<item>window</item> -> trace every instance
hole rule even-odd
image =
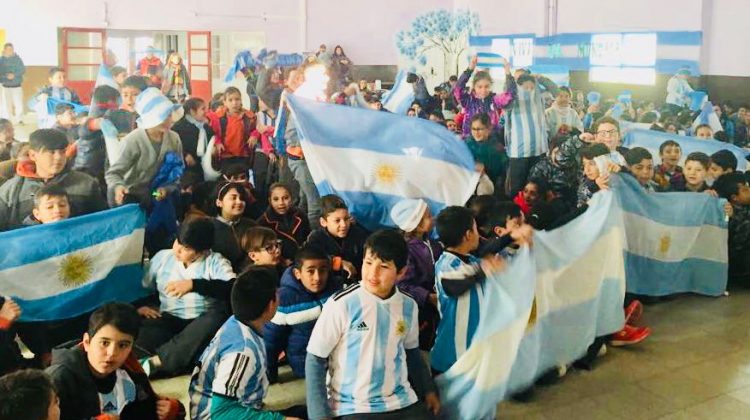
[[[655,33],[632,33],[628,34],[594,34],[591,39],[590,68],[589,79],[594,82],[605,82],[648,85],[654,85],[656,80],[656,73],[655,69],[657,40]]]

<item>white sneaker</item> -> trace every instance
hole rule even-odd
[[[597,357],[601,357],[605,355],[606,355],[607,351],[607,347],[604,343],[597,354]]]

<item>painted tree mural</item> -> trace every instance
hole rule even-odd
[[[468,37],[477,34],[479,30],[479,19],[478,15],[467,10],[451,11],[441,9],[419,16],[413,21],[410,29],[399,31],[396,36],[396,44],[401,54],[423,66],[427,64],[428,54],[433,51],[438,51],[442,53],[445,74],[458,74],[460,56],[468,47]]]

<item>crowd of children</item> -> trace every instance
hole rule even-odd
[[[506,62],[504,90],[494,93],[490,73],[476,69],[477,59],[429,95],[420,76],[409,75],[417,99],[407,114],[440,123],[465,143],[483,177],[466,207],[451,206],[433,216],[425,199],[404,199],[390,210],[398,229],[368,233],[349,213],[349,204],[336,195],[318,196],[285,97],[303,84],[306,68],[328,64],[335,78],[326,95],[341,104],[382,110],[379,94],[366,83],[351,84],[350,63],[339,46],[331,57],[323,50],[297,70],[263,69],[256,86],[258,109],[243,109],[241,92],[232,86],[208,101],[191,97],[190,82],[179,55],[172,55],[165,67],[151,54],[141,61],[139,75],[117,74],[121,87],[97,86],[88,115],[81,115],[67,102],[79,102],[76,92],[65,86],[65,71],[52,68],[49,83],[33,100],[47,107],[49,98],[66,101],[55,106],[53,127],[35,130],[26,142],[15,141],[12,122],[0,118],[0,231],[50,223],[130,203],[140,203],[147,215],[143,287],[151,294],[139,302],[107,304],[76,319],[39,323],[20,322],[21,309],[11,297],[0,297],[0,374],[18,371],[0,378],[0,418],[14,418],[34,406],[36,418],[160,419],[323,418],[430,418],[439,414],[441,401],[432,378],[447,371],[470,346],[480,320],[480,297],[486,280],[503,269],[521,245],[532,245],[533,230],[553,230],[583,213],[595,192],[608,189],[610,172],[633,176],[648,193],[676,191],[705,193],[728,200],[730,285],[750,285],[750,187],[733,152],[691,153],[683,161],[680,143],[668,139],[660,146],[658,158],[642,147],[622,148],[620,121],[650,122],[653,130],[727,140],[741,147],[749,146],[750,108],[719,106],[724,132],[714,132],[709,125],[691,126],[695,117],[685,106],[618,103],[626,111],[615,117],[605,102],[587,104],[583,95],[522,69],[513,72]],[[636,344],[650,336],[650,328],[634,325],[643,306],[628,295],[623,330],[595,340],[574,367],[589,370],[604,347]],[[262,405],[270,383],[279,381],[278,368],[288,362],[294,376],[306,379],[307,404],[272,413]],[[191,373],[189,407],[155,394],[148,379]],[[18,335],[35,358],[25,360],[15,340]],[[569,366],[560,366],[552,375],[561,376]],[[531,388],[513,396],[523,401]],[[429,367],[419,350],[430,352]],[[46,368],[46,375],[30,368]]]

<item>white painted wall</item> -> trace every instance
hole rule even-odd
[[[704,33],[704,46],[703,54],[704,58],[703,69],[707,74],[715,75],[738,76],[750,77],[750,51],[745,40],[748,28],[748,11],[750,11],[750,2],[746,0],[713,0],[711,10],[709,32],[706,37]]]
[[[258,31],[266,33],[267,46],[282,51],[299,51],[306,35],[305,50],[315,50],[321,42],[331,46],[340,43],[356,64],[397,64],[398,58],[394,37],[397,31],[408,28],[412,20],[421,13],[440,8],[468,8],[480,14],[483,34],[534,33],[544,35],[546,17],[545,0],[361,0],[354,2],[347,0],[307,0],[307,27],[302,26],[300,4],[306,0],[156,0],[70,0],[62,4],[57,0],[3,0],[3,12],[0,16],[0,28],[5,28],[8,40],[15,43],[18,51],[29,65],[57,65],[57,27],[86,27],[122,29],[167,30]],[[705,74],[750,76],[750,51],[743,40],[747,25],[748,0],[626,0],[606,1],[584,0],[557,0],[557,32],[583,32],[649,30],[707,30],[704,36],[703,70]],[[105,26],[105,3],[107,8]]]
[[[481,35],[501,35],[519,33],[534,33],[540,36],[544,35],[546,14],[545,9],[545,0],[455,0],[456,8],[469,9],[479,14],[481,22]]]
[[[649,31],[653,30],[672,31],[701,30],[701,24],[702,0],[628,0],[606,1],[582,0],[558,0],[558,15],[557,33],[576,32],[592,32]]]

